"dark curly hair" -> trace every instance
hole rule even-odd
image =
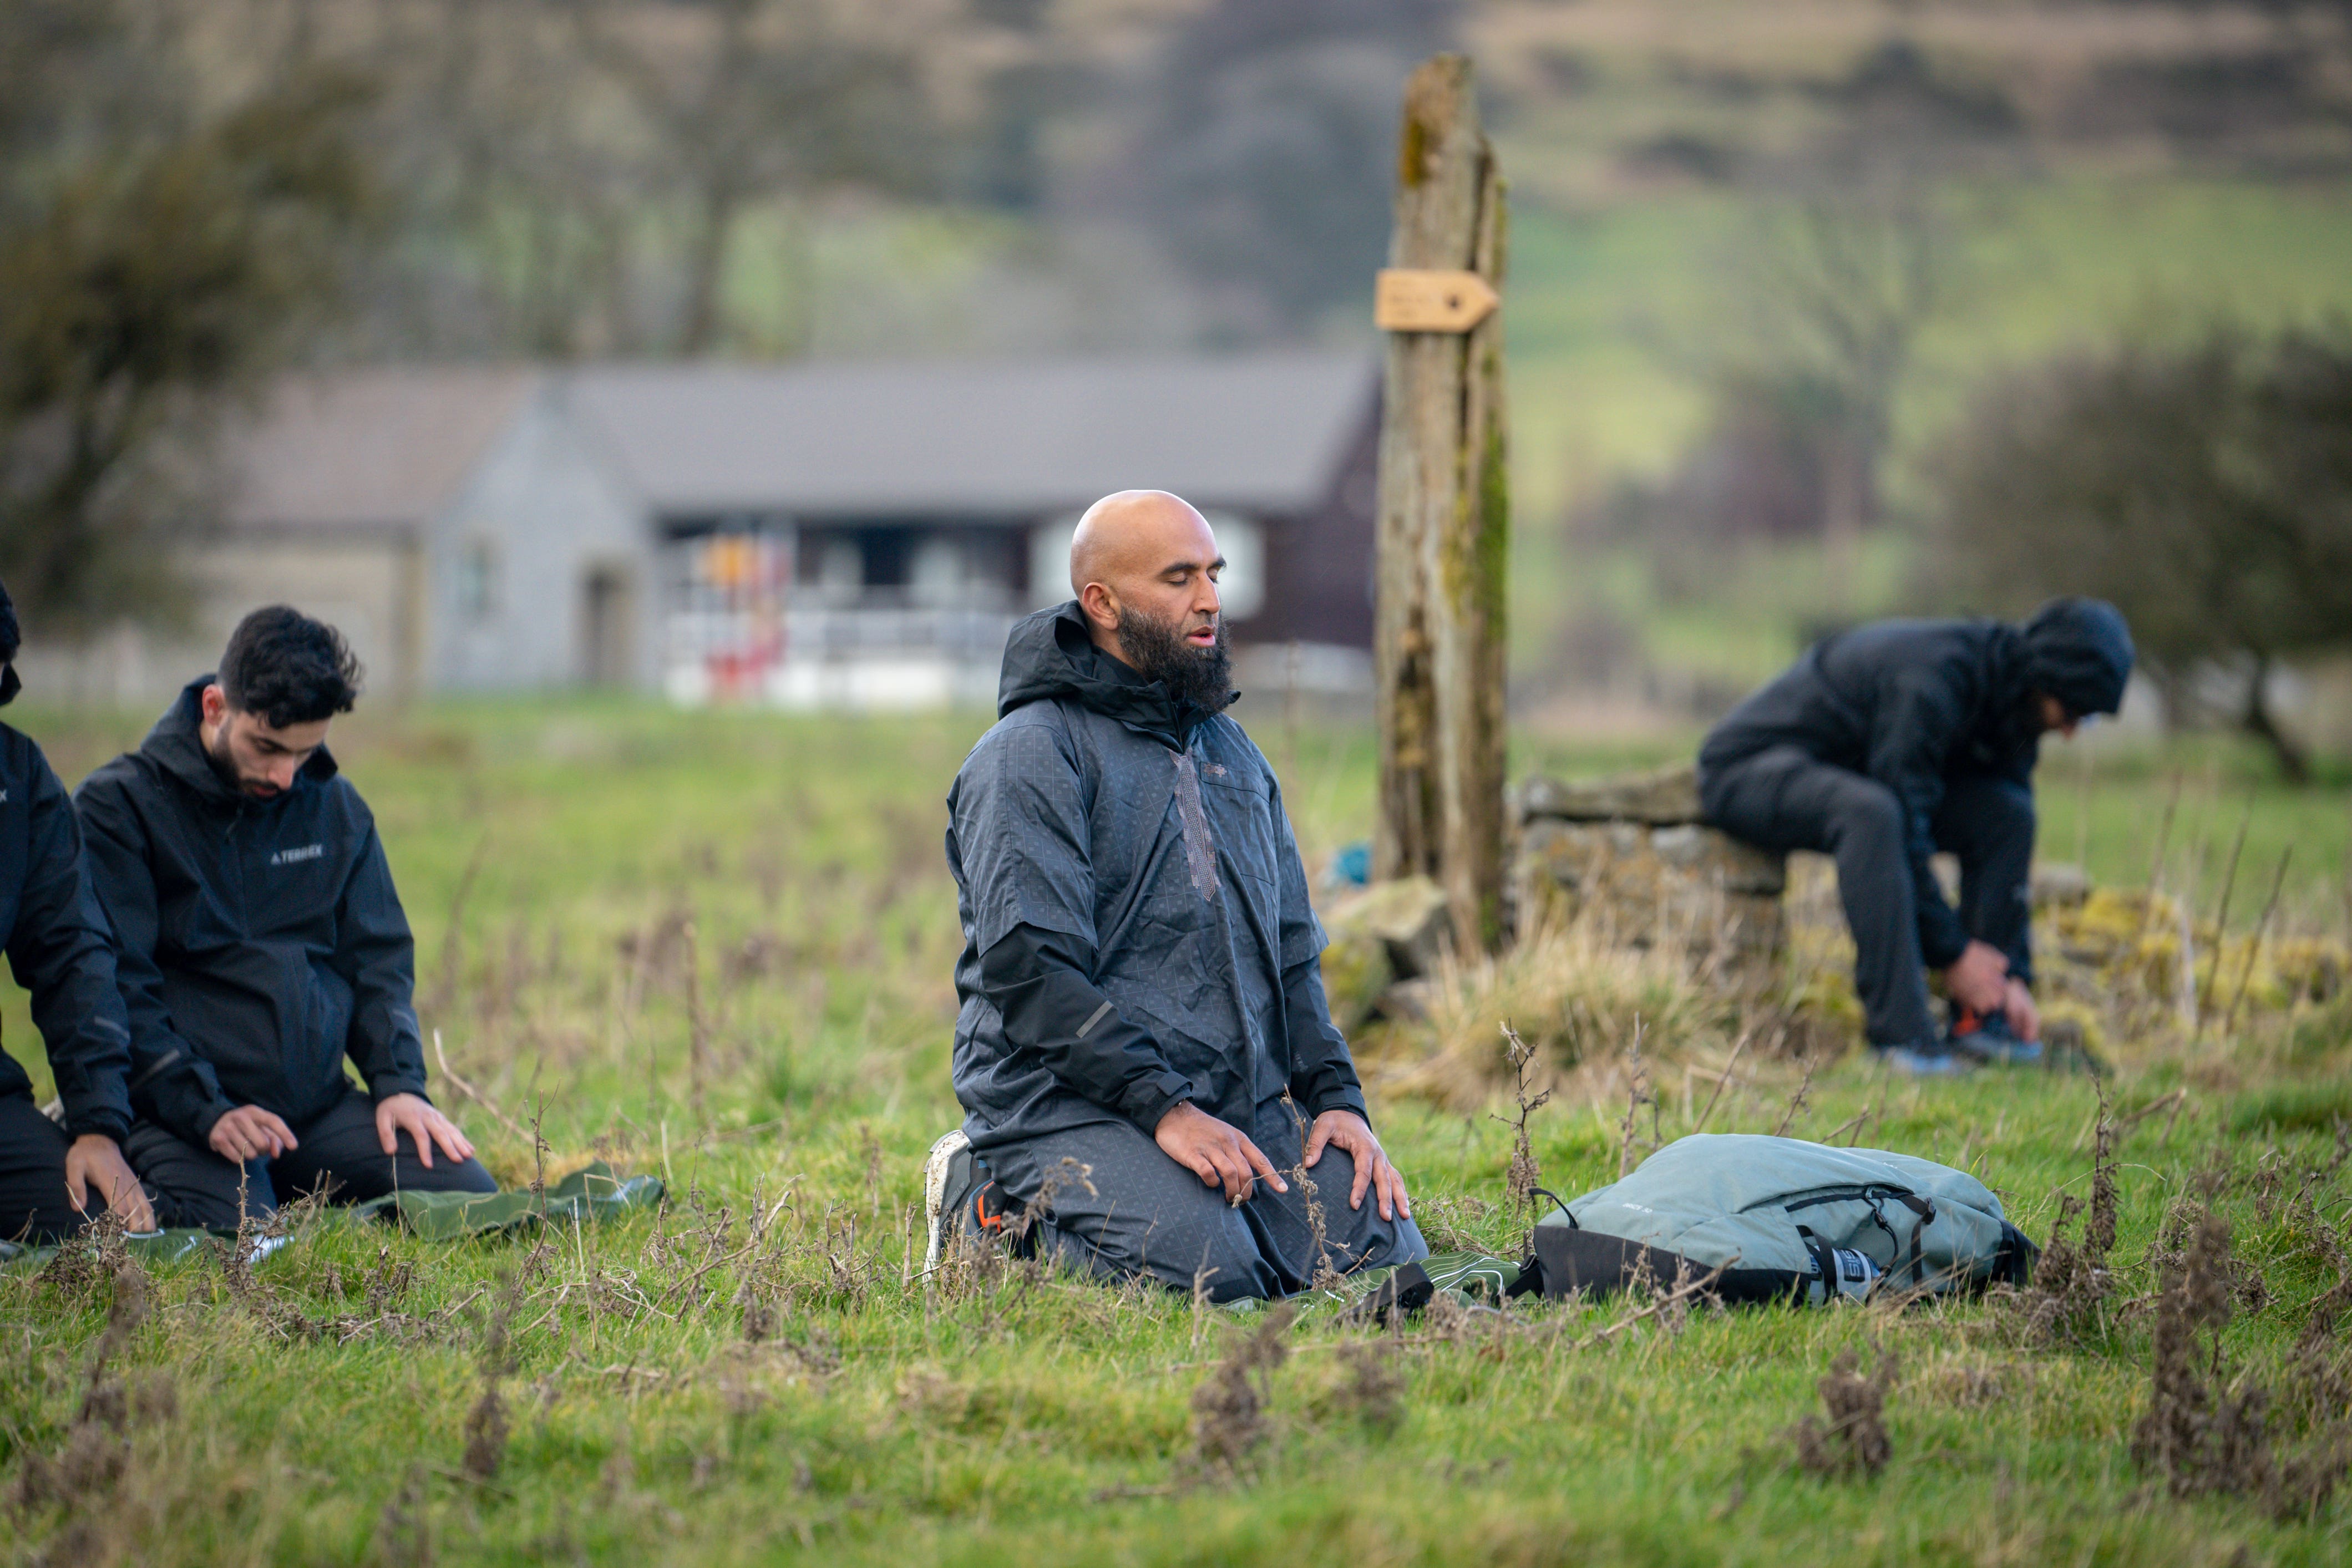
[[[226,646],[215,678],[231,710],[260,715],[272,728],[322,720],[352,710],[359,693],[362,669],[336,629],[281,604],[252,612],[237,625]]]

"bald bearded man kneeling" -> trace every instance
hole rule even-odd
[[[1273,770],[1226,709],[1234,697],[1217,584],[1224,564],[1209,525],[1192,507],[1161,491],[1125,491],[1099,500],[1080,521],[1071,549],[1072,601],[1023,620],[1009,637],[1000,684],[1000,720],[971,752],[950,792],[947,851],[966,942],[954,976],[961,998],[952,1076],[967,1120],[934,1147],[927,1172],[931,1264],[956,1232],[1000,1231],[1026,1212],[1034,1223],[1019,1242],[1107,1277],[1149,1276],[1219,1301],[1278,1297],[1307,1288],[1324,1266],[1338,1273],[1426,1257],[1403,1185],[1373,1134],[1346,1041],[1332,1022],[1318,973],[1322,936]],[[1307,1183],[1324,1211],[1324,1257],[1317,1257]]]

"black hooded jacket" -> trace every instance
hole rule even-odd
[[[2005,778],[2030,788],[2042,727],[2030,698],[2036,691],[2056,696],[2077,716],[2117,710],[2135,654],[2121,614],[2099,601],[2070,598],[2052,601],[2021,628],[1992,620],[1890,621],[1829,637],[1811,648],[1788,671],[1738,706],[1706,738],[1697,759],[1702,802],[1731,766],[1772,747],[1794,745],[1819,761],[1868,776],[1889,788],[1903,809],[1923,957],[1931,967],[1948,967],[1966,949],[1968,933],[1928,869],[1934,843],[1931,827],[1950,778],[1969,773]]]
[[[1330,1019],[1318,963],[1324,942],[1273,771],[1236,722],[1187,705],[1092,645],[1075,602],[1024,619],[1009,637],[1000,685],[1000,721],[972,750],[950,793],[946,849],[968,943],[955,972],[961,999],[953,1076],[973,1140],[1016,1190],[1028,1183],[1016,1147],[1023,1139],[1118,1115],[1150,1132],[1171,1106],[1185,1099],[1246,1131],[1287,1089],[1303,1114],[1366,1107],[1346,1043]]]
[[[119,979],[134,1041],[159,1061],[189,1061],[189,1074],[163,1073],[133,1089],[137,1108],[184,1137],[201,1143],[222,1113],[239,1104],[257,1104],[299,1125],[331,1106],[345,1091],[344,1057],[355,1063],[375,1099],[425,1092],[425,1070],[413,999],[413,943],[369,810],[322,747],[277,800],[255,800],[223,781],[203,749],[198,730],[205,676],[188,685],[139,747],[95,771],[76,792],[97,891],[117,936]]]
[[[17,983],[30,992],[32,1010],[62,1103],[66,1131],[76,1136],[96,1133],[121,1141],[130,1126],[131,1040],[117,981],[111,936],[85,869],[81,832],[67,793],[37,745],[12,727],[0,724],[0,939]],[[0,1095],[30,1094],[31,1082],[15,1058],[0,1054]]]

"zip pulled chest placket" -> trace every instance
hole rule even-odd
[[[1219,893],[1215,847],[1205,811],[1196,762],[1188,748],[1173,752],[1175,769],[1174,789],[1181,829],[1189,881],[1204,902],[1215,902]]]

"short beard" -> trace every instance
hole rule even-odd
[[[229,751],[227,727],[225,722],[216,733],[215,745],[200,745],[217,777],[232,791],[249,799],[270,800],[283,792],[271,789],[265,793],[257,791],[240,775],[236,765]]]
[[[1147,679],[1162,683],[1180,705],[1188,704],[1211,713],[1220,712],[1232,700],[1230,649],[1225,622],[1219,616],[1213,646],[1199,650],[1184,641],[1175,622],[1159,621],[1139,611],[1122,608],[1116,635],[1127,662]]]

